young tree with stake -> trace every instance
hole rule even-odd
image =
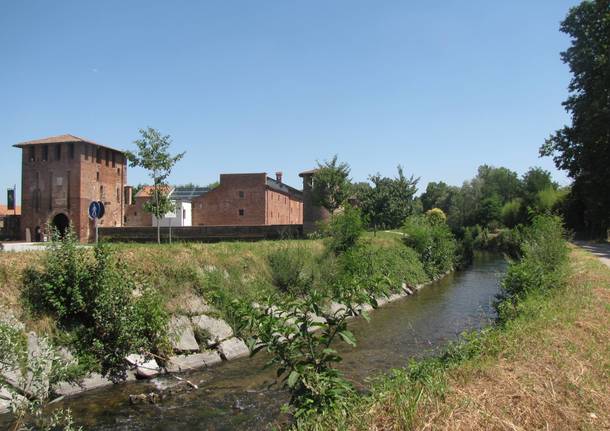
[[[131,167],[141,167],[147,170],[153,182],[150,200],[144,205],[144,209],[149,212],[156,218],[157,228],[157,240],[160,245],[160,219],[168,212],[174,210],[174,204],[169,198],[169,186],[166,181],[170,174],[172,169],[177,162],[183,158],[185,152],[172,156],[169,152],[169,148],[172,142],[170,135],[163,135],[157,130],[150,127],[146,129],[140,129],[141,138],[134,142],[138,148],[137,153],[125,152]]]

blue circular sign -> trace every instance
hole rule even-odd
[[[105,214],[105,206],[103,202],[101,201],[97,201],[99,208],[98,215],[97,217],[101,219]]]
[[[100,217],[101,209],[99,203],[100,202],[94,201],[90,203],[88,210],[88,214],[91,219],[96,219]]]

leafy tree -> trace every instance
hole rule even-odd
[[[169,198],[169,186],[166,182],[175,164],[184,156],[184,152],[173,156],[168,152],[172,141],[169,135],[163,135],[155,129],[149,127],[146,129],[140,129],[141,139],[134,141],[138,149],[137,153],[125,152],[132,168],[138,166],[147,170],[153,182],[150,201],[149,199],[144,206],[144,209],[155,216],[157,224],[157,238],[159,244],[160,242],[160,219],[167,213],[174,209],[174,204]]]
[[[560,169],[566,170],[575,183],[571,193],[580,193],[577,199],[582,202],[588,233],[597,236],[605,235],[610,223],[610,124],[610,2],[606,0],[584,1],[571,9],[559,28],[571,37],[571,46],[561,54],[562,61],[569,65],[573,76],[569,86],[570,95],[563,105],[571,117],[571,125],[563,127],[548,138],[540,150],[541,156],[552,156],[556,166]]]
[[[350,195],[350,182],[349,178],[350,168],[348,164],[344,162],[338,162],[338,158],[336,155],[330,160],[328,160],[323,163],[318,163],[318,167],[313,176],[313,184],[312,195],[314,204],[324,207],[332,214],[347,200]]]
[[[478,173],[476,179],[481,183],[481,194],[483,198],[490,198],[495,194],[499,199],[501,204],[508,202],[510,200],[519,196],[521,183],[516,172],[510,170],[504,167],[495,167],[487,165],[483,165],[478,168]]]
[[[487,227],[494,224],[499,222],[501,218],[502,204],[501,200],[499,196],[494,194],[482,200],[478,215],[478,223],[482,224],[482,225]]]
[[[421,199],[424,211],[427,211],[433,208],[438,208],[447,213],[449,212],[454,200],[455,194],[459,192],[459,188],[450,186],[441,181],[442,182],[431,182],[427,185],[426,190],[421,196]]]
[[[331,216],[329,221],[325,228],[325,232],[327,236],[326,242],[329,249],[336,255],[340,255],[356,245],[364,230],[360,209],[347,205],[342,213]]]
[[[413,211],[413,207],[414,195],[417,191],[417,183],[419,179],[412,176],[409,178],[405,177],[402,167],[398,165],[398,176],[394,178],[383,177],[379,174],[369,177],[373,187],[366,189],[360,190],[360,197],[358,195],[364,218],[372,225],[376,231],[378,227],[391,229],[400,227],[404,221]]]

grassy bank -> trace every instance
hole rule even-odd
[[[488,329],[479,336],[473,336],[461,346],[454,346],[444,357],[415,362],[375,382],[369,395],[348,400],[348,408],[328,412],[299,425],[303,429],[336,429],[337,423],[345,423],[345,428],[354,430],[455,429],[475,430],[504,429],[610,429],[610,423],[610,305],[610,270],[589,254],[573,248],[570,252],[570,273],[564,286],[544,293],[532,293],[520,302],[520,313],[501,326]]]

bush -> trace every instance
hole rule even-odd
[[[363,243],[351,249],[339,257],[337,262],[339,269],[337,276],[342,279],[341,284],[351,283],[359,285],[376,296],[399,290],[403,282],[412,287],[427,280],[427,276],[416,252],[409,248],[399,244],[390,247]]]
[[[564,231],[561,219],[554,216],[537,216],[530,227],[525,228],[521,233],[522,237],[520,248],[522,255],[521,260],[510,265],[502,284],[504,297],[497,307],[501,318],[505,320],[513,316],[516,311],[518,302],[529,293],[534,292],[543,294],[562,285],[565,275],[568,253],[567,245],[563,237]]]
[[[343,253],[355,245],[364,231],[364,226],[359,209],[346,205],[342,214],[333,215],[324,230],[327,236],[326,240],[328,249],[336,255]]]
[[[298,247],[294,248],[285,246],[272,251],[268,254],[267,259],[271,274],[272,284],[283,292],[290,292],[297,293],[301,284],[306,261],[306,253],[302,248]]]
[[[403,227],[403,231],[405,234],[404,241],[406,245],[414,249],[418,254],[425,270],[429,277],[434,278],[452,269],[453,269],[456,252],[456,242],[454,237],[446,223],[431,223],[429,219],[418,215],[408,217]]]
[[[126,268],[114,259],[108,246],[99,245],[90,253],[79,246],[73,234],[69,232],[64,238],[54,237],[42,269],[28,268],[25,275],[25,298],[34,312],[49,314],[57,319],[59,326],[72,334],[70,338],[80,357],[95,357],[102,372],[117,380],[125,377],[127,365],[124,359],[129,354],[140,351],[158,354],[166,351],[168,316],[157,293],[145,287],[138,289]]]

